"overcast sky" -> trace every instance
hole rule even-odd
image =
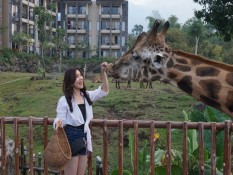
[[[197,9],[201,9],[201,6],[198,4],[193,2],[193,0],[128,0],[129,2],[129,22],[128,20],[129,34],[133,28],[135,24],[142,25],[143,25],[144,31],[147,31],[147,24],[148,24],[145,18],[148,16],[153,16],[153,11],[158,11],[160,15],[163,19],[168,19],[171,15],[175,15],[179,20],[178,22],[183,24],[185,21],[194,16],[194,10]]]

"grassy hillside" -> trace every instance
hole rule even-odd
[[[94,108],[95,118],[128,119],[145,119],[183,121],[182,110],[189,110],[196,101],[191,97],[182,92],[176,88],[170,85],[157,82],[153,82],[153,89],[139,89],[139,82],[132,82],[132,89],[126,89],[126,84],[122,83],[121,85],[121,89],[116,89],[114,82],[113,84],[109,78],[110,92],[108,96],[100,101],[94,103]],[[0,116],[27,116],[44,117],[42,116],[54,117],[57,101],[62,94],[62,90],[61,88],[63,75],[58,76],[56,80],[30,80],[30,77],[35,76],[34,74],[22,73],[10,73],[0,72]],[[94,83],[90,80],[86,80],[87,89],[90,90],[97,88],[100,84],[98,83]]]

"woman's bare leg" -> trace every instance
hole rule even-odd
[[[77,175],[85,175],[87,165],[88,157],[87,155],[81,155],[83,156],[78,156],[78,162]]]
[[[66,164],[64,170],[64,174],[67,175],[76,175],[77,173],[77,169],[79,161],[79,160],[78,156],[74,156],[76,157],[72,157]]]

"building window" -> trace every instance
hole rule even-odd
[[[125,31],[125,22],[123,20],[122,25],[122,31]]]
[[[91,23],[92,24],[90,20],[89,22],[89,31],[93,30],[92,29]]]
[[[120,30],[120,21],[116,21],[112,24],[114,24],[113,30]]]
[[[112,6],[111,10],[111,14],[117,15],[120,14],[120,7],[118,6]]]
[[[75,6],[71,6],[67,8],[67,13],[70,14],[76,14],[76,7]]]
[[[67,55],[69,56],[67,57],[75,58],[75,51],[71,50],[69,51],[68,51]]]
[[[83,30],[86,29],[85,25],[85,21],[78,21],[78,28],[79,30]]]
[[[101,52],[101,56],[104,57],[106,57],[110,55],[109,52],[110,51],[102,50]]]
[[[109,36],[101,36],[101,45],[110,45]]]
[[[110,30],[110,22],[108,21],[101,21],[101,30]]]
[[[78,6],[78,14],[86,14],[86,7],[84,6]]]
[[[70,29],[76,29],[76,22],[74,21],[68,21],[68,22],[67,26],[68,24],[67,28]]]
[[[75,36],[68,36],[68,43],[72,45],[75,45]]]
[[[101,10],[101,14],[110,14],[110,7],[108,6],[102,6]]]
[[[84,43],[85,41],[85,36],[78,36],[78,43]]]
[[[119,38],[120,37],[116,36],[114,38],[114,44],[119,44]]]
[[[89,37],[89,43],[93,42],[92,41],[92,39],[90,35]]]
[[[44,5],[44,0],[40,0],[39,5],[42,6]]]
[[[122,40],[122,46],[125,46],[125,37],[123,35]]]
[[[115,58],[117,58],[121,56],[120,51],[118,50],[116,51],[114,51],[113,54]]]
[[[56,17],[57,19],[57,21],[61,21],[61,13],[57,13]]]

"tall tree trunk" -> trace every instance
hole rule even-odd
[[[59,58],[59,73],[61,73],[61,67],[62,55],[62,51],[60,49]]]
[[[42,70],[43,68],[42,73],[42,77],[45,78],[46,77],[45,72],[45,66],[44,55],[44,51],[43,47],[41,47],[41,51],[42,63]]]
[[[197,55],[199,42],[199,37],[197,35],[195,38],[195,43],[196,41],[195,46],[195,55]]]

